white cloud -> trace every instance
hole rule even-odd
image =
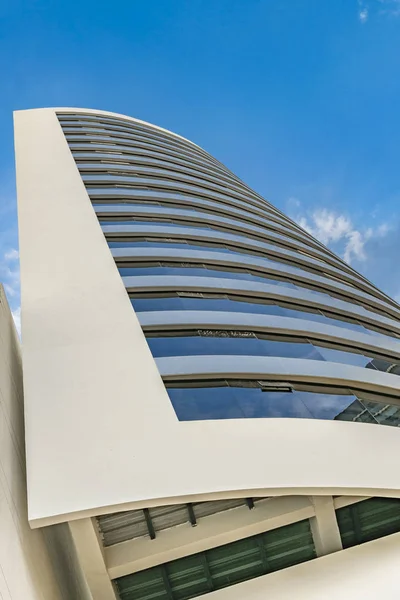
[[[19,253],[17,249],[10,246],[11,247],[3,247],[0,256],[0,283],[2,283],[10,305],[12,314],[17,330],[20,336],[21,330],[21,310],[19,304],[20,275],[19,264]]]
[[[9,300],[19,297],[19,287],[20,275],[18,258],[19,260],[19,252],[14,248],[9,248],[2,253],[4,254],[0,258],[0,281],[3,285]]]
[[[369,18],[375,15],[375,16],[384,15],[394,17],[400,16],[400,0],[357,0],[358,8],[358,17],[361,23],[366,23]]]
[[[293,196],[290,196],[287,201],[287,205],[289,210],[292,209],[299,208],[301,204],[300,200],[297,198]]]
[[[8,251],[5,252],[4,256],[4,260],[7,262],[11,262],[15,261],[19,259],[19,251],[13,248]]]
[[[366,0],[358,0],[358,16],[361,23],[365,23],[368,19],[369,15],[369,9],[365,1]]]
[[[383,7],[380,12],[387,15],[396,17],[400,16],[400,0],[378,0],[379,2]]]
[[[299,215],[293,219],[304,229],[324,244],[328,246],[333,246],[333,249],[339,253],[346,262],[350,264],[354,260],[365,261],[367,257],[365,246],[368,241],[372,238],[381,237],[385,236],[391,229],[389,225],[384,223],[375,228],[367,228],[365,229],[355,228],[350,218],[344,214],[340,214],[328,209],[317,209],[306,215]]]

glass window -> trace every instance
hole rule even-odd
[[[388,400],[391,404],[362,399],[362,394],[357,397],[351,390],[342,389],[335,392],[301,391],[294,388],[292,392],[288,391],[263,391],[257,382],[246,382],[250,387],[243,387],[237,382],[232,381],[228,384],[223,382],[207,387],[167,387],[168,393],[179,420],[196,420],[242,418],[311,418],[327,420],[336,420],[388,425],[398,427],[400,423],[400,405],[395,405],[392,400]]]
[[[130,220],[118,220],[114,219],[112,220],[99,220],[101,226],[112,226],[116,228],[123,226],[128,226],[132,227],[132,229],[136,226],[145,226],[149,227],[160,226],[179,228],[199,229],[206,230],[204,229],[210,230],[210,227],[207,225],[198,224],[194,225],[189,223],[187,224],[183,222],[181,223],[174,223],[169,221],[165,221],[153,219],[148,221],[142,220],[138,221]]]
[[[211,252],[222,252],[225,254],[234,254],[232,255],[243,254],[252,256],[256,256],[256,252],[247,251],[246,249],[237,248],[236,250],[228,247],[222,243],[212,242],[197,242],[194,240],[187,241],[183,239],[176,239],[169,241],[167,237],[165,242],[154,240],[147,234],[146,237],[146,241],[120,240],[114,242],[113,238],[108,238],[107,242],[110,248],[134,248],[138,247],[159,248],[181,248],[187,250],[191,250]]]
[[[155,357],[168,356],[215,355],[272,356],[286,358],[300,358],[333,362],[365,368],[376,369],[373,358],[350,350],[346,351],[338,349],[321,347],[305,339],[297,338],[291,341],[276,339],[270,339],[250,331],[208,330],[204,332],[200,330],[198,334],[183,336],[176,335],[151,337],[148,338],[148,343],[152,352]]]
[[[356,366],[363,367],[368,367],[372,360],[372,357],[369,357],[362,354],[354,353],[336,349],[323,347],[316,345],[314,346],[323,357],[326,361],[335,362]],[[375,368],[370,366],[369,368]]]
[[[162,248],[173,249],[175,248],[185,250],[189,249],[193,249],[198,250],[200,246],[191,246],[183,241],[182,243],[176,242],[169,242],[137,241],[114,241],[111,239],[107,240],[109,248],[149,248]]]
[[[216,297],[188,297],[175,295],[170,297],[160,297],[142,298],[135,296],[130,299],[136,312],[172,310],[216,311],[233,312],[241,312],[255,314],[261,314],[283,316],[320,322],[329,325],[341,327],[366,333],[365,327],[358,324],[327,317],[319,312],[309,312],[305,310],[296,310],[287,308],[276,304],[272,304],[240,301],[231,299],[226,296]]]
[[[228,271],[203,267],[200,264],[199,267],[166,267],[162,266],[146,267],[121,267],[118,269],[122,277],[133,276],[153,275],[186,276],[215,277],[222,278],[244,280],[255,281],[268,284],[295,289],[295,285],[289,282],[280,281],[261,276],[254,275],[245,271]]]
[[[150,198],[154,198],[158,200],[171,199],[177,202],[186,203],[189,205],[198,202],[202,204],[207,203],[207,205],[216,204],[221,213],[226,210],[226,204],[230,209],[233,207],[239,207],[233,210],[242,210],[258,222],[260,218],[265,218],[272,221],[271,226],[273,227],[276,223],[278,228],[285,232],[289,231],[289,235],[301,236],[308,245],[308,243],[321,250],[321,247],[295,226],[289,223],[274,211],[270,211],[267,207],[257,208],[256,212],[253,211],[254,207],[242,201],[232,198],[225,200],[213,197],[212,201],[204,198],[190,195],[190,192],[168,192],[166,189],[157,191],[144,188],[127,188],[113,187],[108,189],[103,187],[98,188],[95,184],[87,184],[86,188],[89,194],[95,201],[98,196],[108,196],[108,202],[117,198],[125,197],[134,198],[136,195],[142,203],[145,197]],[[74,145],[69,144],[70,148]]]
[[[179,420],[199,420],[237,418],[313,418],[329,420],[334,419],[356,401],[355,395],[347,394],[331,394],[304,392],[295,390],[291,392],[266,392],[258,388],[246,388],[230,387],[178,388],[168,388],[168,393]]]
[[[225,355],[264,356],[294,358],[302,358],[316,360],[324,360],[320,353],[309,342],[297,343],[264,339],[260,339],[251,334],[255,337],[208,337],[204,336],[156,337],[149,337],[147,341],[154,357],[201,355]]]

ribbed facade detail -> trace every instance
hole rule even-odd
[[[396,426],[400,424],[399,392],[400,386],[400,306],[259,195],[203,149],[177,135],[129,118],[59,111],[58,118],[112,254],[167,390],[179,421],[218,419],[267,418],[281,417],[354,421]]]

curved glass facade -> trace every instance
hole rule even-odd
[[[207,152],[177,135],[133,119],[82,113],[58,113],[58,117],[104,234],[155,359],[173,357],[198,357],[194,376],[169,373],[166,387],[179,420],[262,418],[309,418],[353,421],[400,426],[400,405],[396,374],[400,374],[400,306],[250,188]],[[278,358],[284,374],[257,378],[249,371],[237,371],[235,378],[218,369],[221,356]],[[315,363],[332,365],[332,376],[315,386]],[[213,357],[216,367],[210,375],[202,358]],[[352,368],[351,375],[338,375],[337,364]]]

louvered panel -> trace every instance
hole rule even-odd
[[[132,539],[145,536],[149,536],[149,529],[143,509],[123,512],[100,516],[98,518],[98,525],[103,538],[104,545],[108,546]],[[189,509],[187,504],[179,504],[177,505],[165,506],[150,508],[148,512],[155,534],[160,531],[186,523],[190,526],[190,518]],[[211,515],[229,510],[241,506],[246,507],[247,503],[246,499],[232,499],[230,500],[223,500],[193,503],[192,507],[197,523],[201,524],[201,520]]]

